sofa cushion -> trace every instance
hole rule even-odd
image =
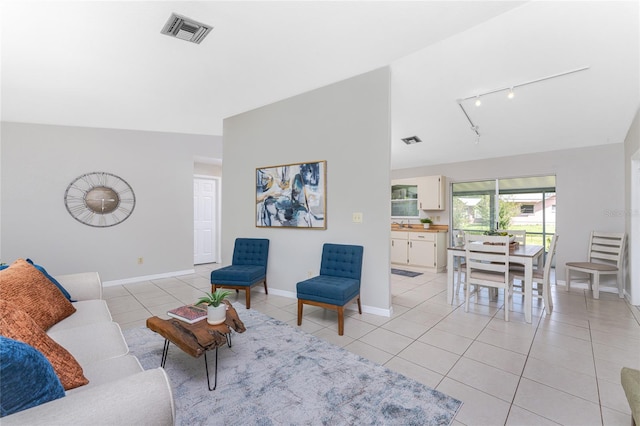
[[[87,365],[91,363],[128,354],[129,350],[121,330],[118,324],[114,322],[102,322],[83,326],[60,330],[55,332],[49,331],[48,335],[54,340],[70,352],[81,365]]]
[[[75,300],[72,300],[71,296],[65,288],[53,277],[46,271],[44,267],[41,266],[34,263],[31,259],[27,258],[26,261],[31,264],[37,269],[45,275],[45,277],[55,285],[63,294],[69,301],[73,302]]]
[[[65,396],[65,392],[52,366],[42,353],[25,343],[2,336],[0,336],[0,417],[30,408]]]
[[[89,382],[83,374],[83,369],[73,356],[63,347],[50,338],[42,328],[36,324],[30,316],[5,300],[0,300],[0,334],[7,337],[20,341],[32,346],[46,356],[46,357],[53,367],[63,386],[67,390],[72,389],[86,384]]]
[[[83,368],[85,376],[89,379],[90,383],[86,386],[67,391],[67,396],[77,392],[84,392],[88,389],[110,382],[136,374],[144,370],[135,356],[131,355],[125,355],[89,363],[84,363]]]
[[[52,333],[60,330],[78,327],[90,324],[105,322],[109,323],[112,322],[112,317],[108,308],[106,301],[102,300],[84,300],[82,301],[74,302],[73,305],[76,310],[74,314],[64,319],[51,327],[47,331],[47,333]]]
[[[61,320],[74,313],[75,309],[71,303],[53,283],[46,278],[44,274],[23,259],[17,259],[10,267],[0,271],[0,299],[8,301],[28,314],[39,325],[45,330]]]

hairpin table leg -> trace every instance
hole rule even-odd
[[[208,365],[206,351],[204,352],[205,367],[207,378],[207,383],[209,391],[212,391],[216,389],[217,385],[217,375],[218,353],[218,347],[216,347],[215,352],[215,361],[214,380],[214,384],[213,388],[211,388],[210,383],[210,378],[208,370]]]
[[[165,366],[166,361],[170,342],[168,339],[165,339],[163,351],[161,361],[161,367],[164,368]]]

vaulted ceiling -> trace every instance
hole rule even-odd
[[[373,2],[275,1],[128,2],[118,1],[4,1],[0,5],[2,34],[1,79],[2,121],[8,121],[199,134],[221,135],[224,118],[384,66],[392,66],[392,169],[569,147],[622,142],[640,102],[638,55],[638,2],[392,1]],[[200,45],[159,34],[172,11],[215,27]],[[463,105],[481,135],[479,143],[456,100],[582,67],[589,70],[520,87],[512,100],[506,101],[503,92],[485,96],[481,108],[466,100]],[[407,146],[399,138],[418,134],[424,143]]]

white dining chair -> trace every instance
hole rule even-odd
[[[619,297],[624,298],[622,276],[624,254],[626,246],[626,233],[610,233],[593,231],[590,236],[588,258],[587,262],[568,262],[565,264],[566,284],[566,291],[570,291],[571,271],[586,273],[589,277],[588,281],[590,290],[592,289],[594,299],[599,299],[600,275],[616,275]]]
[[[550,293],[550,276],[552,261],[556,251],[558,236],[558,234],[554,234],[551,241],[544,266],[543,270],[535,269],[533,271],[533,282],[539,284],[535,288],[537,291],[533,293],[534,288],[532,288],[532,295],[543,300],[546,315],[550,315],[553,309],[553,302]],[[524,283],[524,272],[513,272],[514,276],[514,279],[520,280],[521,283]],[[525,293],[523,288],[519,291],[515,290],[515,284],[514,287],[514,293]]]
[[[476,294],[476,303],[479,288],[484,287],[504,289],[504,301],[505,321],[509,321],[509,311],[511,307],[513,290],[513,275],[509,269],[509,237],[477,235],[471,237],[465,234],[466,277],[465,300],[465,312],[468,312],[471,294]]]

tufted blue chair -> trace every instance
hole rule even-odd
[[[338,314],[338,334],[342,336],[344,332],[344,306],[356,300],[359,313],[362,313],[360,297],[360,288],[363,254],[363,246],[345,245],[327,243],[323,246],[320,275],[297,283],[298,313],[298,326],[301,326],[303,308],[304,304],[317,306],[328,309],[336,310]]]
[[[251,287],[258,284],[263,283],[266,295],[268,294],[266,277],[268,256],[269,243],[269,239],[237,238],[235,242],[233,256],[231,265],[215,270],[211,272],[211,280],[212,292],[215,292],[216,288],[225,288],[245,291],[246,309],[250,309],[250,297]]]

